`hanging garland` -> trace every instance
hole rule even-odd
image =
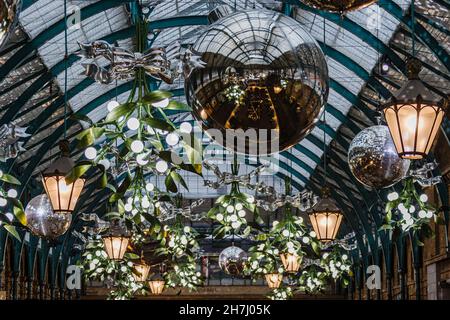
[[[20,237],[16,229],[16,226],[27,226],[27,221],[23,206],[19,199],[17,199],[18,193],[14,186],[20,186],[20,181],[15,177],[0,170],[0,182],[3,182],[0,185],[0,209],[2,213],[0,216],[0,226],[3,226],[7,232],[17,239],[17,240],[21,241]],[[4,208],[12,208],[12,213],[7,211],[8,210]],[[6,189],[5,185],[12,185]]]
[[[425,194],[419,194],[415,186],[413,178],[404,179],[404,187],[400,194],[393,192],[387,195],[388,201],[385,209],[386,213],[385,220],[385,224],[380,228],[383,230],[399,230],[402,232],[407,232],[411,230],[414,233],[419,233],[425,237],[430,237],[433,233],[429,224],[431,220],[442,223],[436,213],[438,210],[428,203],[428,196]],[[424,244],[419,241],[420,246]]]

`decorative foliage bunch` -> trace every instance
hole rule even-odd
[[[323,253],[321,260],[321,266],[329,276],[331,276],[335,280],[341,280],[343,285],[346,286],[349,284],[349,280],[353,273],[351,269],[352,263],[348,256],[344,250],[337,246],[332,249],[332,251]]]
[[[266,241],[258,244],[249,248],[249,255],[244,271],[245,274],[254,276],[253,278],[264,275],[270,273],[283,273],[284,271],[281,263],[278,249],[273,247],[270,241],[266,239]]]
[[[257,214],[257,210],[254,197],[250,195],[240,192],[237,185],[233,185],[230,195],[223,195],[217,199],[214,206],[208,211],[208,217],[217,222],[220,223],[220,227],[216,228],[213,233],[214,238],[221,238],[228,234],[241,234],[245,237],[249,235],[251,231],[251,227],[247,225],[246,215],[248,210],[249,211]]]
[[[313,265],[302,270],[298,281],[299,283],[299,289],[308,293],[314,294],[323,291],[325,284],[326,286],[327,275],[324,271],[317,267]]]
[[[302,217],[295,216],[288,213],[283,221],[279,222],[274,220],[272,228],[268,235],[272,242],[273,246],[279,249],[280,253],[285,253],[294,254],[300,257],[307,255],[306,248],[310,247],[315,254],[319,254],[320,250],[320,243],[317,239],[314,231],[309,231],[304,222]]]
[[[203,280],[202,276],[200,272],[196,270],[197,266],[195,261],[189,261],[185,262],[179,263],[173,265],[171,269],[165,273],[164,277],[167,286],[172,288],[179,287],[184,287],[190,290],[195,290],[199,286],[203,284]]]
[[[17,190],[13,187],[5,188],[4,185],[5,183],[9,185],[16,186],[20,186],[20,181],[13,176],[5,173],[0,169],[0,211],[5,214],[0,215],[0,225],[4,227],[11,235],[20,240],[20,237],[14,225],[18,223],[21,225],[26,226],[27,222],[23,206],[17,198],[18,194]],[[7,211],[7,208],[12,206],[12,213]]]
[[[285,286],[283,286],[272,290],[267,297],[268,298],[272,300],[286,300],[293,297],[293,291],[291,287]]]
[[[95,280],[110,283],[113,288],[110,292],[108,299],[121,300],[130,299],[139,292],[144,293],[145,291],[143,284],[135,282],[133,264],[132,260],[140,258],[136,254],[130,253],[125,253],[124,259],[120,261],[115,261],[109,259],[100,236],[98,236],[87,244],[81,260],[78,264],[82,267],[84,277],[88,280]]]
[[[171,257],[171,259],[179,259],[185,256],[189,262],[195,260],[194,255],[198,249],[199,245],[197,241],[198,235],[197,231],[189,226],[185,226],[179,222],[171,226],[165,225],[163,229],[163,235],[160,244],[161,247],[156,250],[156,254],[165,255]]]
[[[431,235],[432,232],[429,226],[429,223],[432,218],[437,219],[436,209],[427,202],[428,198],[426,194],[419,194],[416,189],[413,178],[409,178],[404,181],[405,184],[403,189],[400,194],[393,192],[388,195],[388,200],[385,211],[386,211],[385,223],[382,227],[383,230],[399,228],[406,232],[410,230],[414,232],[420,231],[425,232],[426,236]]]

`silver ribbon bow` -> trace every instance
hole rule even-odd
[[[282,207],[288,204],[304,212],[308,211],[311,208],[318,202],[319,198],[313,192],[305,190],[293,196],[273,193],[275,200],[269,202],[265,200],[260,199],[256,200],[256,205],[267,211],[274,211],[281,207]]]
[[[82,58],[92,60],[92,62],[86,61],[82,63],[85,69],[82,74],[92,78],[98,82],[106,84],[110,83],[114,80],[125,80],[133,77],[136,70],[142,68],[149,75],[156,79],[171,84],[179,77],[182,71],[185,75],[189,75],[193,68],[206,65],[188,49],[182,54],[180,44],[176,42],[166,47],[152,47],[143,53],[135,52],[122,48],[114,46],[105,41],[98,40],[90,43],[79,43],[80,49],[79,54]],[[99,65],[96,59],[102,57],[109,61],[110,65],[106,68]]]
[[[434,162],[427,163],[420,168],[416,169],[411,169],[408,176],[413,178],[415,182],[419,183],[422,187],[429,187],[437,184],[443,181],[441,176],[434,176],[432,171],[436,169],[438,167],[438,163],[434,161]]]
[[[342,239],[336,239],[332,241],[325,243],[323,247],[325,249],[327,249],[333,246],[339,246],[345,250],[349,251],[353,250],[357,248],[357,243],[353,241],[355,237],[355,233],[351,232],[343,237]]]
[[[20,138],[28,137],[31,135],[26,133],[27,128],[18,126],[11,124],[5,124],[0,127],[0,161],[6,162],[5,161],[11,158],[15,158],[19,152],[27,151],[23,147],[23,143]]]
[[[182,208],[178,208],[169,203],[165,202],[161,203],[159,208],[161,214],[157,217],[161,221],[165,221],[173,219],[180,215],[185,217],[193,221],[198,221],[206,218],[206,213],[202,212],[203,213],[192,213],[193,209],[203,204],[205,200],[203,199],[199,199],[194,201],[188,206]]]

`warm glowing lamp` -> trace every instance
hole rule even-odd
[[[135,279],[136,282],[144,282],[146,281],[150,270],[150,266],[149,265],[145,263],[146,262],[142,260],[138,263],[134,263],[133,268],[134,266],[134,270],[133,275]]]
[[[314,230],[318,239],[323,242],[327,242],[331,241],[335,239],[340,227],[342,220],[343,216],[341,212],[334,202],[334,200],[329,197],[330,191],[328,187],[324,187],[322,191],[322,198],[316,205],[312,207],[309,213],[309,217]]]
[[[270,289],[274,289],[279,288],[283,279],[283,275],[279,273],[269,273],[271,274],[266,274],[265,277],[267,284]]]
[[[280,257],[284,267],[287,272],[292,273],[297,272],[300,268],[302,257],[294,253],[283,253],[279,255],[281,256]]]
[[[84,179],[79,178],[70,184],[66,184],[65,177],[72,169],[74,166],[74,162],[70,157],[69,144],[67,140],[62,140],[59,145],[61,152],[61,157],[51,164],[42,174],[42,180],[44,187],[52,206],[54,213],[72,213],[80,195],[84,185]]]
[[[408,82],[382,107],[384,115],[397,151],[400,157],[406,159],[421,159],[429,153],[444,116],[448,103],[447,99],[440,100],[438,96],[426,88],[424,84],[419,77],[419,73],[422,67],[420,61],[416,59],[410,59],[407,63]]]
[[[151,280],[148,282],[152,294],[156,295],[160,295],[163,291],[165,285],[165,281],[163,280]]]
[[[118,234],[110,233],[103,236],[102,235],[102,239],[104,243],[104,247],[109,259],[113,260],[118,261],[122,260],[124,256],[127,249],[130,238],[129,236],[122,234]]]

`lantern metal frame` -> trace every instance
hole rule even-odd
[[[267,273],[269,274],[265,274],[265,279],[267,284],[270,289],[274,289],[279,288],[283,280],[283,274],[279,273]]]
[[[72,182],[71,184],[67,185],[65,179],[66,175],[71,171],[75,164],[73,160],[70,157],[69,141],[65,140],[60,141],[59,146],[61,153],[61,157],[54,162],[46,169],[41,173],[43,186],[50,201],[54,212],[56,213],[71,214],[74,210],[83,189],[85,183],[85,179],[79,178]],[[61,183],[64,183],[65,187],[70,188],[70,192],[65,192],[61,190]],[[51,184],[52,180],[54,185],[52,188]],[[68,196],[68,200],[64,198]]]
[[[105,250],[110,260],[119,261],[123,260],[123,258],[126,252],[131,239],[131,236],[123,226],[120,220],[112,220],[111,225],[109,232],[101,236],[103,241]],[[118,238],[120,239],[120,245],[117,254],[114,249],[113,240]],[[106,241],[109,240],[109,247]]]
[[[308,213],[311,223],[316,234],[317,239],[324,243],[329,242],[335,240],[340,228],[342,222],[343,216],[342,212],[337,206],[334,201],[334,200],[329,197],[330,193],[330,190],[328,186],[324,186],[322,190],[322,198]],[[325,217],[326,220],[325,233],[324,235],[320,232],[321,228],[320,229],[318,217]],[[329,227],[330,220],[330,216],[336,216],[335,223],[329,235],[330,228]]]
[[[448,99],[439,100],[437,96],[426,88],[424,84],[419,78],[419,74],[422,67],[421,62],[415,58],[412,58],[407,60],[407,67],[408,81],[402,87],[388,102],[381,106],[385,119],[399,156],[404,159],[419,160],[427,156],[432,146],[447,109],[448,109]],[[415,126],[412,139],[407,139],[402,131],[408,126],[406,122],[406,117],[410,118],[414,116],[414,122]],[[428,121],[423,118],[423,111],[427,109],[433,114]],[[420,132],[420,126],[424,127],[423,123],[432,122],[432,126],[425,126],[428,132]],[[411,110],[407,116],[406,112],[401,112],[407,109]],[[425,134],[429,136],[423,138],[420,134]],[[418,141],[426,141],[425,145]],[[414,142],[411,147],[410,142]],[[406,140],[410,140],[408,144]]]
[[[295,253],[280,253],[280,258],[285,269],[287,273],[295,273],[299,271],[303,258],[303,257]]]

